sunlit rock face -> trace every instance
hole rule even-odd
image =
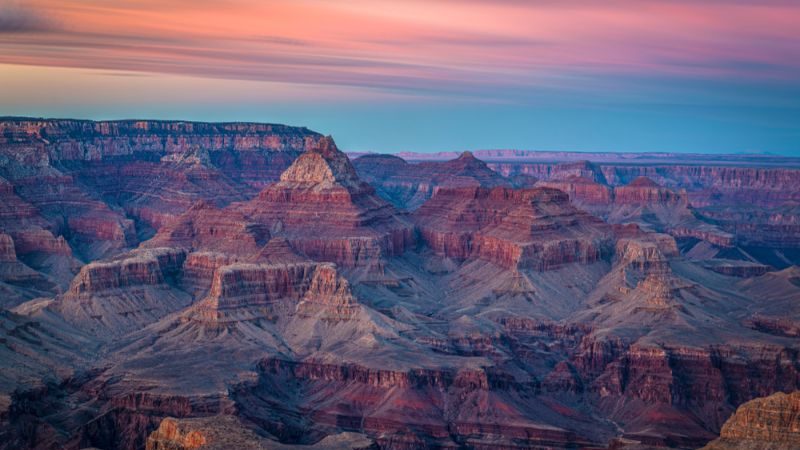
[[[762,398],[752,400],[740,406],[736,411],[723,425],[719,438],[713,441],[702,449],[707,450],[731,450],[757,448],[773,450],[786,450],[800,447],[800,392],[796,391],[788,394],[778,393]]]

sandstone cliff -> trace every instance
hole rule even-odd
[[[767,397],[752,400],[740,406],[736,411],[723,425],[719,438],[713,441],[702,449],[707,450],[735,450],[742,449],[765,450],[788,450],[800,447],[800,391],[789,394],[777,393]]]

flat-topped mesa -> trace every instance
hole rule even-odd
[[[185,251],[177,249],[162,248],[145,250],[136,250],[108,260],[94,262],[83,266],[80,272],[73,281],[69,290],[69,295],[92,294],[114,289],[145,285],[159,285],[165,283],[167,279],[172,277],[180,270],[186,255]]]
[[[264,149],[274,151],[301,151],[311,146],[321,136],[304,128],[270,124],[246,123],[209,123],[178,121],[135,120],[105,121],[42,119],[0,119],[0,143],[27,143],[44,146],[53,161],[90,160],[98,161],[108,158],[143,153],[165,154],[174,153],[184,153],[194,149],[201,148],[212,151],[244,151]]]
[[[248,264],[240,263],[221,267],[215,272],[212,287],[207,297],[191,309],[187,315],[191,320],[218,324],[239,322],[245,320],[274,320],[280,312],[290,312],[295,311],[299,314],[306,315],[324,310],[331,312],[334,317],[345,319],[351,317],[359,306],[352,295],[347,281],[339,275],[334,265],[329,263],[296,262],[285,264]]]
[[[154,249],[138,249],[109,260],[99,261],[85,265],[73,281],[68,291],[59,297],[49,306],[68,321],[84,330],[105,338],[122,335],[150,324],[170,313],[186,307],[192,301],[189,295],[171,288],[172,283],[180,276],[186,252],[180,249],[158,248]]]
[[[653,204],[660,205],[672,205],[679,204],[688,205],[688,198],[685,191],[677,192],[659,185],[649,178],[642,176],[635,179],[627,185],[614,188],[614,203],[620,205],[636,204],[649,205]]]
[[[731,417],[723,425],[719,438],[709,443],[703,450],[733,450],[748,449],[787,450],[800,448],[800,390],[789,394],[780,392],[766,397],[755,399],[741,405]]]
[[[610,253],[611,228],[600,220],[571,206],[567,194],[554,189],[542,188],[516,190],[507,188],[476,188],[441,189],[414,214],[423,239],[437,255],[460,260],[475,258],[486,260],[507,268],[530,268],[541,271],[554,269],[568,263],[591,263]]]
[[[581,179],[589,180],[593,182],[605,185],[607,181],[600,167],[586,159],[581,161],[569,162],[556,165],[551,172],[551,180],[558,180]]]
[[[537,182],[535,187],[545,187],[560,190],[568,194],[573,203],[583,208],[594,211],[603,212],[613,201],[613,191],[610,187],[595,181],[591,178],[579,176],[570,176],[568,177]]]
[[[331,138],[323,138],[318,145],[300,156],[281,176],[281,181],[267,187],[253,201],[234,206],[253,221],[267,225],[274,235],[285,238],[295,250],[315,260],[333,262],[346,267],[373,265],[381,257],[401,254],[413,244],[413,226],[406,220],[405,215],[383,200],[376,196],[372,187],[360,180],[346,155],[337,149]]]

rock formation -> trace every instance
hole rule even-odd
[[[441,162],[423,162],[411,165],[399,157],[388,155],[366,155],[355,159],[353,163],[361,178],[373,185],[379,195],[399,208],[410,210],[416,209],[426,201],[440,188],[511,186],[509,182],[486,166],[484,162],[478,159],[470,152],[465,152],[453,160]],[[519,180],[523,183],[530,180]]]
[[[373,264],[382,258],[401,254],[413,244],[413,228],[403,215],[388,203],[376,196],[373,188],[360,180],[348,158],[337,149],[332,139],[324,137],[318,145],[300,156],[281,176],[280,181],[265,188],[255,199],[238,207],[249,219],[266,226],[277,236],[284,237],[295,249],[313,259],[332,262],[349,267]]]
[[[702,449],[707,450],[727,450],[746,449],[769,450],[786,450],[800,447],[800,391],[788,394],[777,393],[767,397],[752,400],[740,406],[736,411],[723,425],[719,438],[713,441]]]
[[[0,124],[0,449],[117,448],[124,450],[210,448],[472,448],[479,449],[700,447],[722,434],[721,442],[783,439],[796,411],[788,396],[748,405],[753,398],[800,389],[800,271],[796,240],[795,169],[791,159],[706,156],[704,161],[677,161],[675,155],[546,154],[536,159],[524,151],[494,151],[446,155],[447,161],[404,161],[393,156],[367,155],[350,162],[330,139],[304,129],[270,125],[169,122],[99,122],[8,119]]]
[[[554,189],[513,190],[505,188],[463,188],[459,189],[441,189],[414,214],[423,238],[436,254],[454,259],[481,258],[510,269],[524,267],[544,271],[572,262],[592,263],[602,257],[610,240],[609,228],[599,220],[570,206],[567,195]]]
[[[104,337],[125,334],[151,323],[164,315],[189,305],[191,299],[184,293],[169,289],[179,275],[186,256],[185,251],[179,249],[158,248],[147,250],[136,250],[109,260],[94,262],[84,266],[74,280],[66,293],[57,297],[49,308],[57,312],[66,320],[82,329]]]

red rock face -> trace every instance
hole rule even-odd
[[[112,336],[131,332],[189,304],[190,298],[184,292],[171,292],[170,287],[180,273],[186,254],[184,250],[162,248],[147,250],[138,250],[109,260],[91,263],[84,266],[73,281],[68,291],[57,298],[51,307],[69,322],[87,331],[103,336]]]
[[[455,159],[442,162],[423,162],[411,165],[399,157],[387,155],[365,155],[354,160],[353,164],[362,179],[375,186],[379,195],[399,208],[410,210],[417,209],[440,188],[509,186],[513,184],[490,169],[470,152],[466,152]],[[530,180],[517,180],[521,183],[530,183]]]
[[[281,176],[280,182],[267,187],[253,201],[237,206],[238,210],[255,222],[267,225],[275,234],[286,238],[294,248],[313,259],[333,262],[350,267],[374,263],[382,257],[400,255],[413,244],[413,228],[403,215],[389,204],[376,196],[372,187],[360,181],[353,167],[345,155],[337,149],[331,138],[322,139],[320,146],[303,154]]]
[[[706,450],[720,450],[754,448],[767,448],[779,450],[797,448],[800,444],[800,437],[798,433],[800,429],[800,393],[794,392],[789,394],[779,393],[749,401],[738,408],[734,414],[727,420],[722,428],[719,438],[713,441],[702,449]]]
[[[243,215],[231,210],[223,210],[206,201],[200,201],[180,216],[162,227],[154,237],[143,244],[146,248],[167,247],[178,247],[193,251],[211,251],[228,254],[235,257],[245,258],[254,256],[270,239],[269,230],[261,224],[249,222]]]
[[[281,150],[302,150],[309,142],[304,135],[313,135],[308,130],[279,125],[244,123],[211,124],[207,123],[167,121],[127,121],[99,122],[72,120],[10,120],[0,122],[0,135],[3,143],[25,142],[32,140],[45,143],[51,159],[60,161],[79,160],[98,160],[137,153],[184,153],[195,149],[248,151],[260,149]]]
[[[467,188],[463,189],[442,189],[414,215],[424,241],[439,255],[457,259],[478,258],[493,262],[505,268],[534,268],[541,271],[552,269],[568,263],[578,262],[586,264],[597,261],[603,256],[610,239],[610,229],[599,220],[570,206],[567,195],[552,189],[512,190],[504,188]]]
[[[210,323],[222,323],[242,320],[267,319],[274,317],[282,304],[288,302],[294,306],[300,314],[307,314],[323,309],[331,313],[331,317],[345,320],[351,317],[358,306],[350,291],[349,283],[340,276],[332,264],[321,264],[305,262],[288,264],[233,264],[221,267],[215,271],[213,282],[207,297],[195,307],[190,316],[192,320]]]
[[[703,206],[691,202],[714,189],[733,199],[737,183],[752,182],[754,192],[765,192],[784,182],[765,172],[748,181],[743,172],[672,169],[627,155],[603,162],[538,163],[525,169],[542,179],[537,186],[514,190],[532,179],[505,181],[472,155],[448,155],[449,161],[412,164],[390,156],[363,156],[352,165],[329,138],[287,127],[146,122],[14,122],[0,142],[0,382],[0,448],[108,448],[135,449],[287,447],[324,448],[362,445],[390,449],[447,448],[619,448],[624,445],[696,448],[715,438],[738,406],[754,398],[799,388],[800,271],[792,266],[795,213],[786,195],[771,194],[769,207],[720,202]],[[762,411],[767,420],[747,419],[752,436],[786,419],[769,406]],[[514,164],[508,152],[494,152],[503,164]],[[410,215],[394,205],[412,208],[423,204]]]
[[[796,187],[800,182],[800,169],[794,168],[797,162],[777,160],[768,167],[759,167],[759,161],[739,161],[734,157],[722,165],[712,157],[665,155],[631,155],[625,158],[609,154],[593,155],[602,163],[598,166],[606,183],[598,182],[594,171],[583,170],[586,177],[581,181],[564,181],[566,177],[558,164],[540,162],[547,155],[495,151],[478,153],[488,159],[488,166],[506,176],[530,174],[544,181],[539,184],[558,188],[568,193],[577,205],[602,216],[610,214],[604,204],[614,204],[609,218],[613,221],[627,222],[641,220],[612,211],[622,205],[653,205],[662,208],[671,204],[673,208],[684,202],[701,222],[686,226],[657,227],[657,231],[666,231],[670,228],[679,228],[677,236],[703,240],[723,249],[742,245],[745,253],[762,255],[754,258],[758,261],[784,268],[787,263],[771,249],[797,248],[798,232],[796,228],[798,195]],[[612,201],[607,203],[601,193],[605,183],[613,187]],[[577,178],[586,164],[574,162],[573,176]],[[550,155],[554,160],[577,157],[567,153]],[[697,164],[685,165],[687,160],[697,159]],[[800,262],[793,253],[789,260],[795,263]],[[711,224],[718,229],[710,231],[706,228]],[[644,177],[652,182],[638,183]],[[723,250],[720,257],[732,254]],[[646,163],[636,162],[647,159]]]
[[[579,205],[588,210],[597,210],[601,211],[608,208],[613,201],[613,191],[608,187],[586,178],[573,177],[561,180],[538,182],[536,186],[552,188],[560,190],[568,194],[570,198],[574,203]]]
[[[644,205],[657,204],[661,205],[680,204],[687,204],[686,192],[676,192],[662,187],[648,178],[640,176],[627,185],[614,188],[614,203],[622,205]]]

